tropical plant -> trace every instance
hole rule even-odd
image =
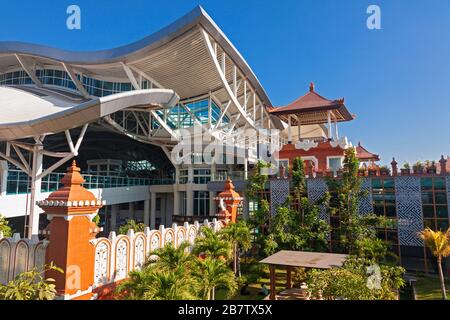
[[[366,194],[361,189],[362,178],[358,176],[359,163],[356,154],[356,150],[353,148],[348,148],[345,153],[342,179],[328,179],[327,181],[329,192],[327,192],[322,201],[326,206],[331,216],[338,216],[340,220],[339,240],[338,244],[341,251],[356,255],[361,248],[358,245],[358,241],[369,238],[376,239],[377,235],[376,228],[387,220],[383,217],[379,217],[373,214],[369,214],[362,216],[359,213],[359,205],[360,199]]]
[[[183,242],[177,247],[173,246],[172,244],[168,244],[163,247],[158,249],[153,252],[149,260],[145,265],[155,265],[158,269],[168,271],[173,271],[181,268],[185,269],[189,268],[192,261],[192,257],[187,249],[189,248],[189,242]]]
[[[129,278],[118,286],[117,293],[120,298],[131,300],[191,300],[196,299],[195,287],[192,278],[187,275],[181,268],[173,271],[164,270],[160,270],[155,266],[149,266],[139,271],[134,271],[129,274]]]
[[[410,170],[410,164],[407,162],[406,161],[403,165],[403,169],[408,170]]]
[[[231,243],[233,250],[233,268],[235,276],[238,277],[241,275],[240,268],[240,260],[241,252],[248,250],[251,246],[251,237],[250,230],[245,221],[240,221],[236,223],[232,223],[220,231],[222,232],[223,238]]]
[[[54,300],[56,293],[55,280],[51,278],[44,279],[45,272],[50,271],[50,270],[63,273],[63,270],[57,267],[52,263],[41,268],[36,267],[28,271],[23,272],[18,275],[11,281],[5,285],[0,285],[0,300]]]
[[[294,159],[293,165],[292,176],[294,188],[294,194],[295,192],[297,198],[300,198],[302,195],[306,190],[306,183],[304,169],[304,161],[299,157],[298,157]]]
[[[128,279],[119,285],[117,292],[118,296],[125,299],[134,300],[187,300],[196,299],[196,292],[197,288],[196,283],[190,275],[192,268],[193,258],[189,253],[187,249],[190,244],[184,243],[177,248],[171,245],[168,245],[153,252],[150,261],[140,270],[130,272]]]
[[[92,220],[93,223],[95,223],[95,225],[99,226],[99,225],[101,221],[100,215],[98,213]]]
[[[429,228],[427,228],[418,234],[420,238],[424,241],[425,245],[429,248],[433,255],[436,257],[442,294],[442,299],[445,300],[447,299],[446,292],[444,277],[442,267],[442,259],[450,255],[450,245],[449,241],[450,231],[450,227],[446,232],[438,231],[434,231]]]
[[[143,223],[138,223],[134,220],[130,219],[128,220],[127,220],[126,224],[121,226],[119,229],[119,234],[127,234],[130,229],[134,230],[134,232],[144,232],[146,225]]]
[[[403,275],[405,270],[401,267],[395,266],[377,265],[366,259],[351,257],[344,264],[343,268],[334,268],[326,270],[312,270],[308,272],[306,281],[309,293],[314,298],[329,300],[337,299],[354,300],[392,300],[396,299],[398,290],[404,286],[404,282]]]
[[[415,173],[420,173],[422,172],[424,167],[422,163],[423,162],[418,161],[413,165],[413,169]]]
[[[300,213],[291,206],[289,202],[286,205],[280,206],[276,209],[276,213],[271,219],[269,233],[264,242],[264,251],[267,256],[278,250],[324,251],[328,248],[328,235],[330,230],[329,223],[319,218],[319,208],[311,203],[306,197],[302,197],[300,204]]]
[[[193,253],[197,255],[201,255],[208,256],[218,259],[223,259],[227,260],[230,258],[232,249],[231,246],[231,242],[225,241],[221,233],[216,232],[210,228],[206,226],[202,226],[200,229],[200,234],[195,240],[193,249]]]
[[[195,262],[195,266],[192,275],[197,281],[200,291],[200,296],[205,300],[215,300],[215,288],[219,287],[227,290],[228,297],[230,297],[237,291],[237,282],[235,276],[232,271],[227,265],[226,262],[220,259],[215,259],[208,255],[205,259],[199,259]]]
[[[0,233],[2,233],[4,237],[11,237],[12,235],[12,229],[9,225],[9,223],[4,216],[0,214]]]

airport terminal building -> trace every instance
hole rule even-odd
[[[230,176],[238,192],[243,192],[257,160],[276,159],[278,164],[288,168],[296,156],[305,160],[308,179],[308,198],[318,200],[326,191],[325,175],[336,175],[342,165],[344,150],[353,145],[338,130],[338,123],[354,120],[355,116],[348,110],[344,99],[328,99],[318,93],[313,82],[304,95],[287,106],[275,107],[256,76],[240,53],[203,9],[198,7],[185,16],[157,32],[137,42],[115,49],[91,52],[72,52],[31,44],[15,42],[0,42],[0,103],[2,110],[0,121],[0,213],[8,219],[15,230],[30,238],[44,228],[47,222],[36,203],[61,187],[60,181],[71,161],[75,158],[85,180],[84,187],[106,202],[100,213],[105,233],[116,229],[128,219],[142,221],[152,229],[177,223],[200,221],[213,218],[217,213],[216,195],[223,190],[224,181]],[[391,174],[384,174],[376,164],[380,157],[358,144],[356,149],[364,179],[363,187],[368,194],[360,209],[361,213],[373,212],[396,220],[397,225],[380,231],[381,237],[393,242],[393,250],[401,256],[403,264],[418,270],[427,269],[426,254],[422,243],[415,235],[427,225],[436,229],[449,227],[450,211],[447,200],[450,196],[450,181],[444,157],[435,171],[397,173],[397,163],[393,160]],[[268,189],[272,206],[283,202],[289,191],[289,182],[274,180]],[[214,152],[214,161],[205,161],[204,151],[210,145],[205,136],[222,143],[220,157]],[[245,198],[240,211],[246,219],[254,206]],[[183,146],[187,140],[195,143],[187,153]],[[339,221],[322,213],[332,226]]]
[[[269,112],[272,105],[262,86],[242,56],[203,9],[198,7],[171,25],[137,42],[116,49],[93,52],[70,52],[37,45],[13,42],[0,42],[0,102],[3,111],[0,121],[1,192],[0,205],[2,212],[19,232],[26,229],[26,235],[37,234],[45,221],[39,226],[39,208],[34,204],[59,187],[59,181],[71,160],[75,158],[86,180],[85,186],[107,202],[104,211],[107,229],[114,229],[127,218],[134,218],[154,227],[161,223],[167,225],[182,216],[205,217],[215,214],[214,191],[207,188],[209,181],[222,181],[228,176],[243,180],[257,160],[256,150],[269,136],[270,129],[284,130],[283,123]],[[247,149],[239,160],[226,164],[173,164],[170,154],[180,141],[182,133],[190,130],[194,133],[196,125],[216,139],[231,142],[235,148]],[[253,141],[241,139],[243,128],[257,131]]]

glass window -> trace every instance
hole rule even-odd
[[[425,204],[433,204],[433,193],[431,192],[422,192],[422,203]]]
[[[448,219],[437,219],[437,230],[445,231],[449,228],[449,224]]]
[[[447,204],[447,200],[446,193],[442,192],[436,192],[435,195],[435,203],[438,204],[445,204],[443,205]]]
[[[424,217],[431,218],[435,217],[434,216],[434,207],[429,205],[424,205],[423,208],[423,213]]]
[[[445,179],[443,178],[434,178],[434,189],[437,190],[446,190],[446,186]]]
[[[446,206],[436,206],[436,217],[439,218],[448,218],[448,207]]]
[[[342,167],[342,157],[335,157],[337,158],[331,157],[333,158],[328,158],[328,169],[332,170],[333,171],[337,171],[341,169]]]

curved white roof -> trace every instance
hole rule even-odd
[[[121,66],[116,66],[116,69],[106,68],[107,65],[123,62],[136,67],[150,75],[165,87],[175,89],[182,99],[191,97],[218,89],[220,85],[219,81],[214,81],[208,72],[212,72],[212,64],[206,63],[209,59],[204,44],[201,39],[200,27],[207,31],[212,38],[219,44],[224,51],[237,65],[254,87],[266,107],[272,107],[270,100],[257,78],[243,57],[202,7],[199,6],[178,20],[161,30],[134,43],[113,49],[89,52],[76,52],[63,50],[35,44],[8,41],[0,42],[0,72],[5,71],[17,62],[13,56],[8,59],[2,59],[1,55],[16,54],[21,54],[33,57],[43,63],[52,63],[48,60],[67,63],[95,75],[109,77],[115,77],[122,80],[126,79]],[[198,87],[194,80],[199,74],[205,81],[212,84],[208,87]],[[187,79],[187,84],[191,88],[186,88],[187,94],[182,94],[184,90],[174,85],[176,79],[178,84]],[[204,66],[196,71],[198,65]],[[175,76],[172,72],[176,72]]]
[[[167,96],[156,98],[156,92],[135,91],[92,100],[83,88],[78,88],[86,101],[76,101],[62,97],[54,86],[52,95],[45,96],[13,88],[2,88],[0,92],[0,105],[11,114],[0,117],[0,139],[20,138],[45,132],[58,132],[57,128],[65,128],[70,124],[58,126],[59,122],[55,122],[55,127],[44,129],[49,123],[41,124],[46,119],[62,117],[77,110],[117,99],[122,100],[121,107],[134,105],[132,100],[142,96],[158,104],[170,104],[168,100],[174,101],[174,94],[184,103],[211,95],[218,106],[237,127],[247,126],[264,128],[270,126],[282,129],[282,125],[279,119],[270,115],[267,110],[272,105],[263,87],[243,57],[209,16],[201,7],[197,7],[186,15],[163,29],[137,42],[113,49],[89,52],[79,52],[67,51],[40,45],[18,42],[0,42],[0,74],[24,69],[30,75],[38,69],[50,69],[71,72],[72,81],[75,74],[81,74],[94,79],[116,82],[132,83],[135,89],[139,79],[147,79],[159,89],[171,89],[166,92]],[[45,85],[39,90],[47,90],[49,86]],[[102,113],[97,110],[97,116],[102,118]],[[74,121],[73,126],[81,121]]]
[[[179,98],[173,90],[163,89],[153,89],[130,91],[91,100],[80,101],[80,99],[47,89],[17,86],[11,87],[0,86],[0,104],[2,111],[0,118],[0,140],[10,140],[55,133],[78,127],[84,124],[89,123],[118,111],[132,107],[157,108],[165,108],[172,107],[177,103]]]

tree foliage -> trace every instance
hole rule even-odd
[[[442,267],[442,259],[450,255],[450,245],[449,241],[450,233],[450,227],[446,232],[438,231],[434,231],[429,228],[427,228],[420,232],[419,236],[424,242],[427,248],[429,248],[432,253],[437,259],[438,268],[441,287],[442,297],[443,300],[447,300],[446,290],[445,285],[444,277]]]
[[[368,214],[363,216],[359,214],[359,203],[361,199],[366,194],[361,189],[362,180],[358,175],[359,162],[356,156],[356,152],[355,148],[349,148],[345,150],[342,174],[342,178],[338,179],[328,179],[327,182],[329,190],[322,200],[328,209],[330,216],[338,216],[340,219],[340,224],[338,248],[342,252],[353,254],[358,254],[365,250],[364,246],[369,246],[374,247],[380,244],[377,238],[377,228],[388,223],[386,218],[377,216],[373,214]]]
[[[233,271],[228,266],[225,261],[208,256],[204,259],[197,259],[195,262],[192,274],[193,278],[197,281],[199,290],[198,293],[203,300],[215,300],[215,288],[222,288],[227,289],[227,294],[229,298],[237,291],[237,283]]]
[[[235,276],[239,277],[241,275],[240,268],[240,257],[242,253],[250,249],[251,245],[251,233],[249,227],[245,221],[239,221],[236,223],[231,223],[225,228],[221,230],[221,234],[223,235],[223,239],[231,243],[233,254],[232,252],[233,260],[233,268]]]
[[[222,232],[215,232],[207,227],[201,227],[201,236],[197,237],[191,254],[189,243],[185,242],[176,248],[170,244],[153,252],[148,261],[141,270],[131,271],[128,279],[120,284],[116,292],[118,298],[133,300],[181,300],[214,299],[215,288],[226,288],[229,295],[233,295],[237,288],[236,278],[228,263],[231,251],[231,243]],[[237,238],[233,240],[240,244],[241,238]],[[227,232],[227,237],[233,232]]]
[[[308,272],[307,283],[309,292],[313,299],[319,299],[332,300],[336,299],[353,300],[393,300],[397,299],[399,289],[404,286],[404,281],[403,277],[404,269],[398,266],[374,265],[368,260],[361,258],[351,258],[346,262],[342,268],[334,268],[326,270],[319,270],[315,269]]]
[[[130,220],[127,220],[126,224],[119,227],[119,234],[123,234],[125,235],[127,234],[129,230],[134,230],[134,232],[144,232],[144,231],[147,226],[143,223],[138,223],[134,220],[132,219],[128,219]]]
[[[195,240],[193,251],[194,254],[199,255],[203,255],[212,257],[218,259],[223,259],[227,260],[231,257],[232,247],[231,243],[229,241],[225,241],[222,232],[216,232],[210,228],[203,225],[200,229],[200,234]]]
[[[12,229],[9,225],[9,223],[4,216],[0,214],[0,233],[3,233],[3,236],[6,237],[11,237],[12,235]]]
[[[62,269],[59,268],[52,264],[40,268],[36,267],[28,271],[23,272],[18,275],[11,281],[5,285],[0,285],[0,300],[54,300],[56,293],[55,280],[51,278],[44,279],[45,272],[52,270],[63,273]]]

